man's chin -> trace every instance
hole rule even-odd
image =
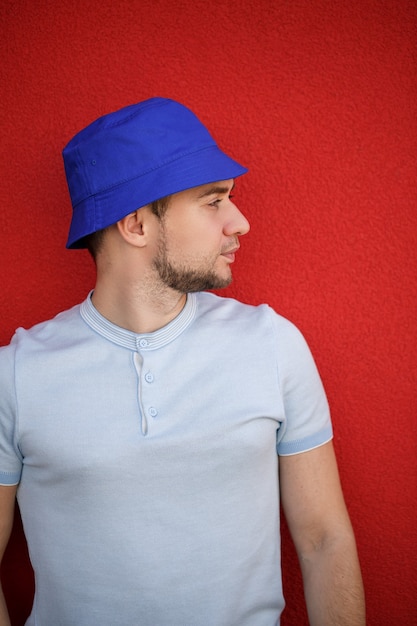
[[[187,291],[188,293],[195,292],[204,291],[219,290],[225,288],[231,284],[232,280],[232,275],[231,272],[228,276],[214,275],[204,277],[206,278],[201,277],[201,281],[190,281]]]
[[[214,268],[210,271],[205,271],[176,267],[167,261],[166,258],[159,256],[154,262],[155,267],[163,284],[178,292],[183,294],[202,291],[222,289],[228,286],[232,280],[232,273],[229,267]]]

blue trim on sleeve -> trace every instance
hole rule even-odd
[[[277,447],[277,451],[280,456],[292,455],[308,451],[325,444],[333,438],[333,431],[330,423],[326,428],[305,438],[286,442],[280,442]]]
[[[8,472],[0,471],[0,485],[7,486],[11,486],[16,485],[20,482],[21,474],[20,472]]]

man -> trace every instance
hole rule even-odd
[[[280,568],[279,503],[280,497],[301,563],[310,624],[324,626],[362,626],[365,622],[362,584],[353,534],[342,496],[331,440],[332,432],[326,399],[311,354],[297,329],[265,305],[256,308],[206,292],[228,285],[240,238],[250,227],[232,200],[233,181],[247,170],[224,154],[192,111],[171,100],[155,98],[102,117],[75,136],[64,150],[64,160],[73,209],[68,248],[88,247],[97,262],[97,280],[94,290],[83,303],[28,331],[18,330],[11,344],[0,351],[0,408],[1,548],[7,546],[16,491],[36,578],[36,595],[29,626],[275,626],[284,607]],[[5,607],[1,624],[8,624]]]

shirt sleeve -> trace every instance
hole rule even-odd
[[[15,345],[13,342],[8,346],[0,348],[0,485],[14,485],[19,483],[22,469],[22,458],[18,449],[16,440],[17,420],[14,368]]]
[[[276,337],[279,381],[284,407],[285,418],[280,427],[277,434],[277,451],[279,455],[284,456],[305,452],[320,446],[332,439],[333,435],[330,413],[326,395],[315,362],[308,346],[302,334],[294,325],[271,310],[273,317],[274,332]]]

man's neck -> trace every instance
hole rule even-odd
[[[114,324],[138,334],[149,333],[157,330],[165,326],[175,318],[184,308],[187,298],[185,294],[181,294],[169,289],[155,288],[155,285],[146,287],[146,285],[132,287],[124,285],[110,284],[105,279],[97,281],[92,297],[92,302],[100,314]]]

